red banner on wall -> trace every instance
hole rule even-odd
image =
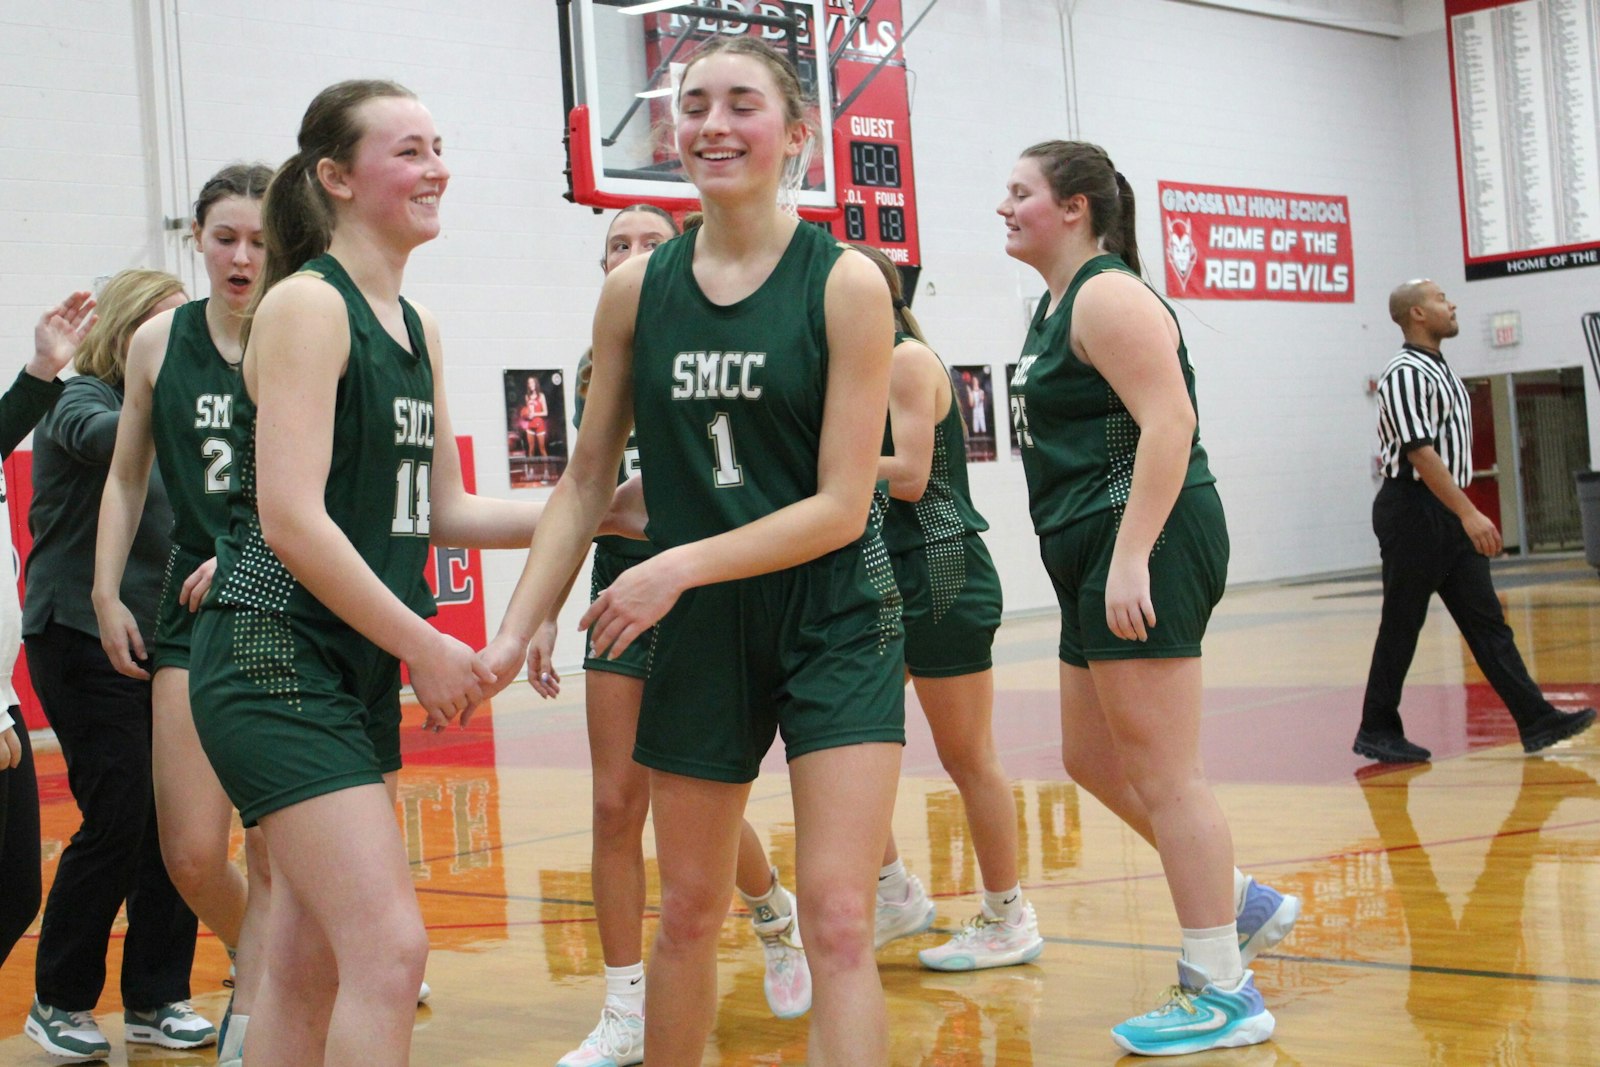
[[[1341,302],[1354,302],[1353,256],[1348,197],[1163,182],[1159,183],[1167,295],[1177,298]]]
[[[436,627],[476,649],[486,644],[481,553],[477,550],[455,549],[434,545],[425,572],[438,604],[438,613],[432,621]],[[13,534],[13,563],[20,596],[26,596],[22,581],[28,552],[32,544],[27,518],[31,500],[31,451],[19,450],[5,460],[4,471],[8,493],[8,518]],[[12,681],[20,700],[23,720],[30,729],[44,728],[47,724],[28,677],[25,657],[19,655]],[[475,492],[475,462],[472,439],[466,436],[457,436],[463,483],[468,492]]]

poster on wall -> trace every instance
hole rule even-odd
[[[1167,296],[1174,298],[1327,302],[1355,301],[1349,198],[1163,181],[1159,185]]]
[[[1012,385],[1017,367],[1017,363],[1007,363],[1005,370],[1005,380],[1007,384],[1011,448],[1012,456],[1020,459],[1022,452],[1022,445],[1018,422],[1022,406],[1020,391]]]
[[[1467,281],[1600,264],[1600,0],[1446,0],[1465,269]]]
[[[503,381],[507,428],[507,447],[510,486],[514,489],[554,485],[565,469],[568,456],[568,441],[562,371],[553,369],[504,370]]]
[[[951,365],[949,372],[964,430],[968,462],[993,462],[996,458],[996,436],[994,428],[991,371],[987,365]]]

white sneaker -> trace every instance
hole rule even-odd
[[[811,978],[802,943],[795,899],[791,892],[779,887],[789,905],[789,914],[783,917],[764,905],[758,905],[752,915],[752,925],[762,944],[765,957],[764,991],[771,1011],[779,1019],[799,1018],[810,1009],[812,998]]]
[[[126,1043],[151,1044],[171,1049],[189,1049],[215,1044],[217,1039],[217,1031],[211,1023],[196,1013],[187,1001],[178,1001],[164,1004],[149,1012],[124,1010],[124,1039]]]
[[[26,1020],[24,1032],[54,1058],[67,1062],[88,1062],[104,1060],[109,1056],[110,1046],[97,1024],[91,1011],[67,1011],[42,1004],[35,995],[30,1012]]]
[[[427,1002],[431,995],[431,988],[427,982],[423,981],[420,985],[417,1000],[419,1006]]]
[[[1044,943],[1038,932],[1035,912],[1031,903],[1024,902],[1021,922],[1012,924],[989,912],[987,906],[982,907],[978,916],[971,920],[946,944],[919,952],[918,959],[926,968],[942,971],[966,971],[1011,966],[1033,961],[1041,954]]]
[[[922,933],[933,924],[936,913],[935,905],[927,895],[919,878],[915,875],[907,875],[908,886],[905,900],[897,903],[884,900],[881,896],[877,898],[875,922],[875,948],[880,948],[894,940]]]
[[[603,1007],[599,1023],[579,1047],[560,1059],[555,1067],[634,1067],[644,1062],[644,1018],[640,1014],[623,1010],[608,1002]]]

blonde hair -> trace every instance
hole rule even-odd
[[[848,246],[865,255],[877,266],[887,282],[894,305],[896,324],[899,330],[927,346],[927,340],[904,298],[903,282],[898,268],[888,256],[879,249],[865,244],[856,243]]]
[[[162,271],[136,268],[121,271],[108,281],[96,298],[96,317],[74,357],[74,369],[78,374],[92,376],[113,385],[119,385],[124,377],[128,346],[135,331],[147,319],[158,304],[175,294],[183,295],[183,283],[177,277]]]

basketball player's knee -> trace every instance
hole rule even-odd
[[[1064,746],[1062,752],[1062,764],[1067,775],[1075,782],[1093,793],[1104,778],[1104,764],[1092,753],[1075,748]]]
[[[864,896],[853,886],[826,887],[810,894],[800,903],[803,919],[803,936],[808,956],[828,963],[832,969],[848,969],[872,958],[874,912],[871,897]]]
[[[162,840],[161,845],[162,857],[169,879],[182,898],[187,902],[213,891],[220,885],[228,870],[228,862],[225,853],[191,836],[174,840]]]
[[[716,938],[728,913],[729,901],[726,887],[715,889],[701,882],[693,886],[663,887],[661,913],[658,928],[663,943],[681,945],[692,944]]]
[[[391,982],[400,995],[414,995],[423,977],[429,948],[426,931],[420,922],[409,920],[402,922],[388,922],[368,929],[361,936],[342,938],[335,951],[339,959],[339,974],[362,974],[364,981],[375,982],[388,988]]]
[[[619,787],[597,787],[593,799],[593,832],[596,840],[620,843],[625,842],[637,847],[648,812],[649,804],[648,790],[630,790]]]
[[[982,785],[994,780],[1003,780],[1004,776],[992,745],[983,743],[956,748],[950,751],[941,752],[941,762],[960,792],[966,793],[971,787]]]

